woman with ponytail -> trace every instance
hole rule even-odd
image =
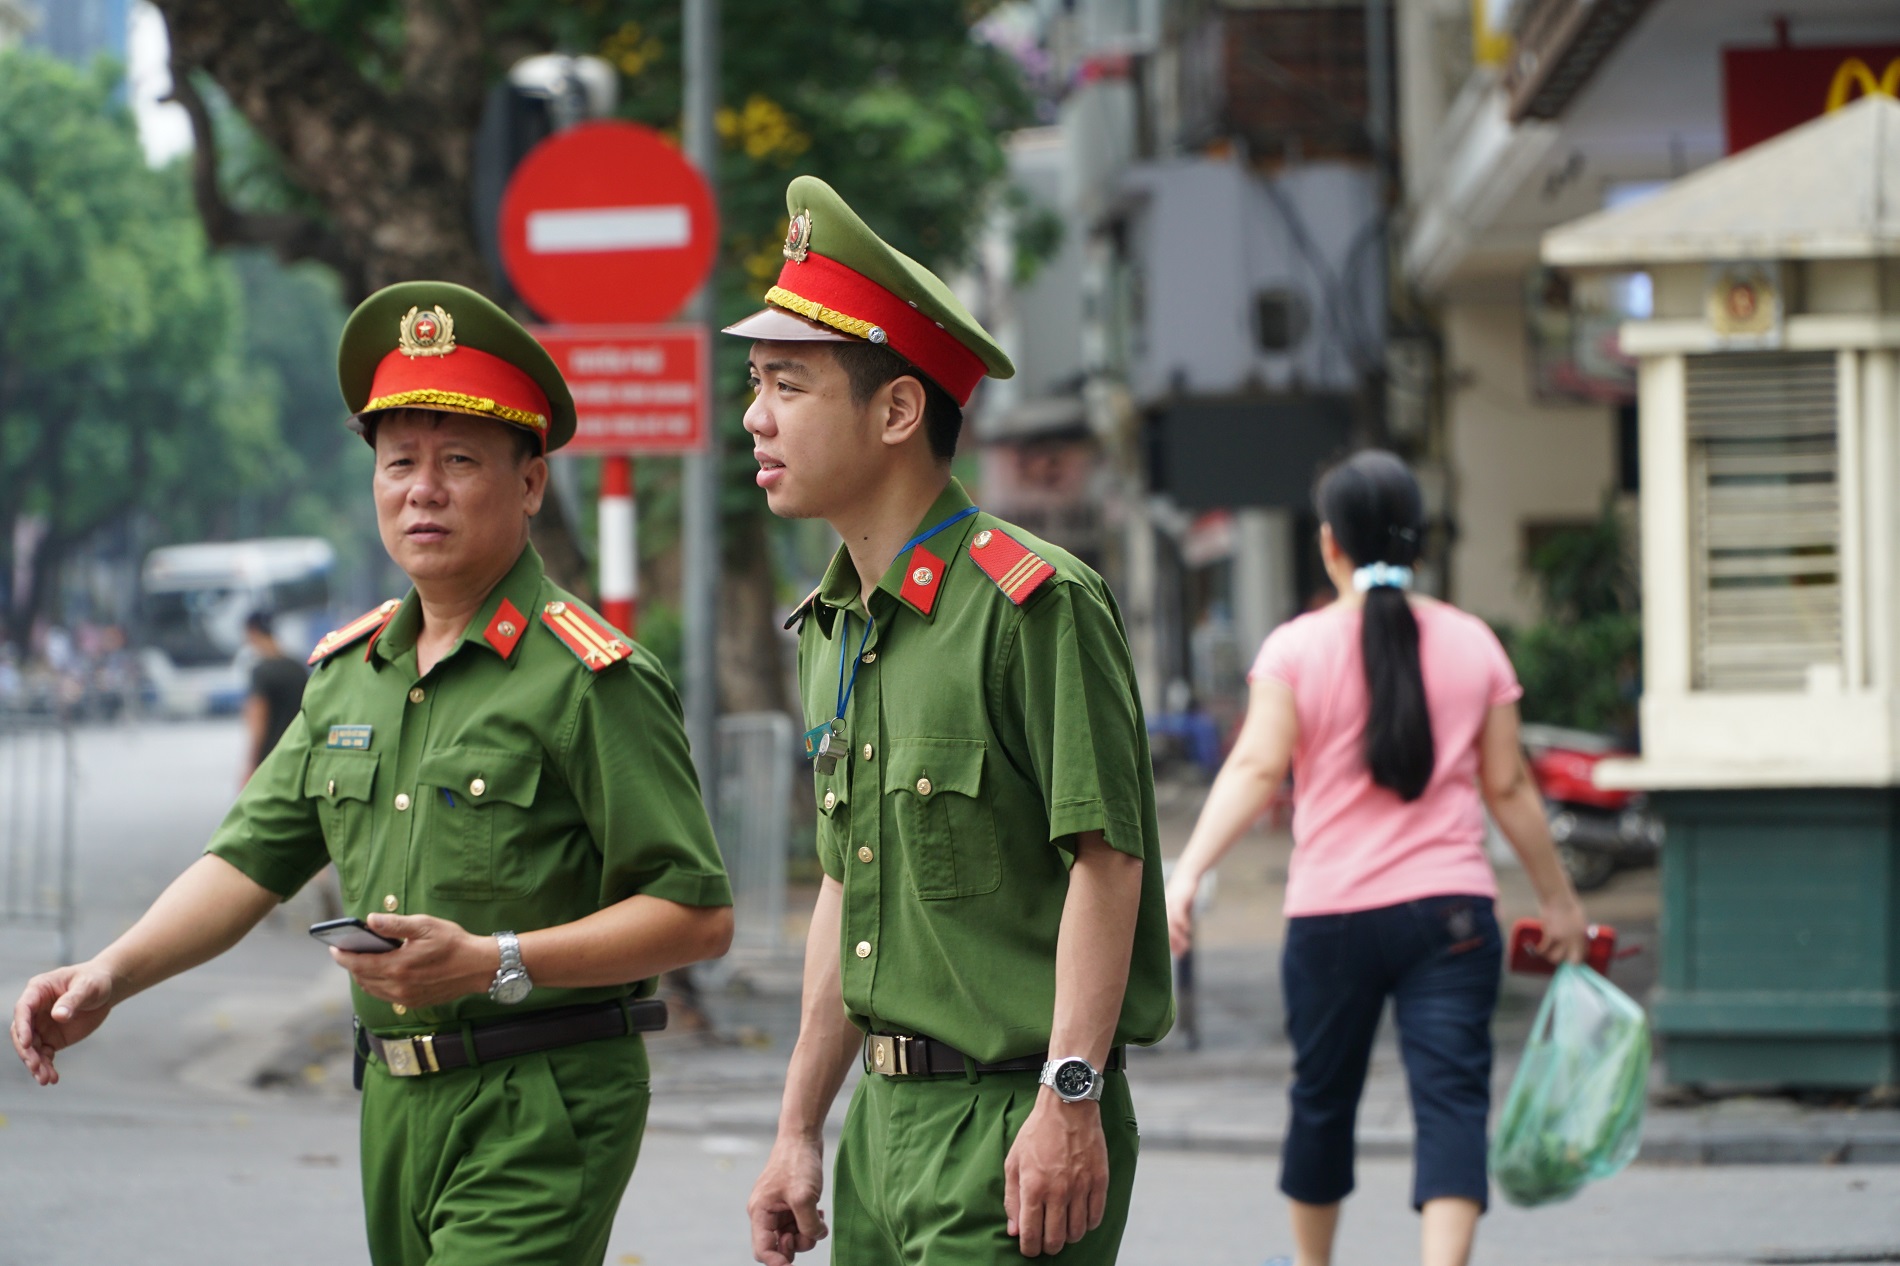
[[[1341,1200],[1353,1190],[1354,1121],[1380,1013],[1392,998],[1415,1117],[1414,1207],[1421,1211],[1424,1266],[1464,1266],[1487,1198],[1486,1135],[1492,1056],[1490,1025],[1498,994],[1503,950],[1494,911],[1496,885],[1483,849],[1486,806],[1516,851],[1538,895],[1547,932],[1540,950],[1550,960],[1581,961],[1586,939],[1584,914],[1548,834],[1541,801],[1520,753],[1516,701],[1522,693],[1500,643],[1481,620],[1410,590],[1424,522],[1419,488],[1405,464],[1389,453],[1365,450],[1323,475],[1317,490],[1321,553],[1341,598],[1272,632],[1251,670],[1249,713],[1168,886],[1169,933],[1177,955],[1191,942],[1193,900],[1203,878],[1264,809],[1292,766],[1294,849],[1288,875],[1282,985],[1295,1066],[1280,1186],[1291,1202],[1297,1266],[1329,1266]]]

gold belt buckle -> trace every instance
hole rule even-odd
[[[389,1071],[394,1076],[409,1077],[441,1071],[433,1047],[434,1033],[419,1036],[382,1040],[382,1052]]]
[[[869,1038],[870,1050],[870,1071],[887,1076],[909,1075],[910,1070],[908,1064],[908,1048],[907,1039],[897,1036],[872,1034]]]

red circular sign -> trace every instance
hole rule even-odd
[[[532,149],[513,173],[500,204],[500,254],[512,286],[544,321],[572,324],[653,323],[671,319],[710,272],[717,238],[717,216],[707,184],[676,147],[651,128],[619,121],[588,122],[551,137]]]

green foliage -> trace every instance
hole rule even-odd
[[[1529,562],[1539,590],[1543,619],[1527,628],[1498,630],[1525,690],[1522,711],[1525,720],[1623,736],[1634,734],[1642,642],[1639,591],[1625,519],[1608,498],[1597,521],[1589,527],[1556,534],[1536,550]]]
[[[232,272],[211,260],[181,172],[148,170],[128,114],[112,102],[113,76],[108,67],[88,76],[37,54],[8,53],[0,62],[0,525],[23,513],[45,516],[51,530],[41,569],[91,532],[137,509],[147,512],[162,530],[205,524],[226,508],[228,494],[281,474],[269,381],[233,352],[242,305]]]
[[[779,270],[786,223],[784,191],[792,176],[809,172],[825,178],[895,247],[942,272],[969,260],[1006,166],[999,136],[1032,120],[1032,106],[1017,69],[1006,55],[970,38],[970,25],[994,5],[983,0],[812,0],[794,7],[766,0],[726,0],[722,5],[719,195],[721,206],[721,252],[716,280],[716,324],[727,324],[755,308]],[[682,93],[681,7],[677,0],[495,0],[485,6],[489,74],[499,75],[517,58],[549,50],[600,55],[622,71],[621,115],[679,136]],[[375,80],[394,88],[403,50],[400,0],[291,0],[307,24],[343,49]],[[742,429],[744,344],[716,338],[716,419],[728,446],[722,507],[728,517],[766,514]],[[1033,222],[1018,236],[1019,266],[1029,269],[1060,240],[1047,223]],[[657,516],[668,490],[658,487],[642,518]]]

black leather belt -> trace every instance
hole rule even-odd
[[[864,1067],[867,1072],[893,1077],[910,1076],[965,1075],[972,1071],[978,1075],[1026,1071],[1040,1072],[1048,1059],[1047,1052],[987,1063],[968,1059],[962,1052],[944,1042],[925,1036],[867,1034],[864,1044]],[[1110,1051],[1103,1071],[1119,1071],[1124,1065],[1124,1047],[1117,1046]]]
[[[601,1039],[663,1029],[667,1022],[667,1004],[661,999],[620,1000],[551,1009],[485,1024],[468,1031],[473,1037],[473,1059],[462,1028],[384,1039],[358,1026],[359,1038],[384,1064],[391,1075],[405,1077],[425,1075]]]

